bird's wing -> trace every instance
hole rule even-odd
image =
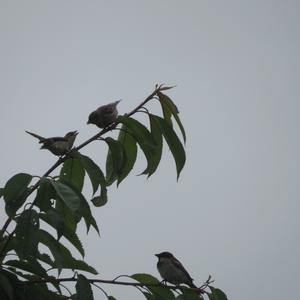
[[[45,139],[45,138],[34,133],[28,131],[24,131],[27,133],[38,139],[39,139],[40,143],[42,143]]]
[[[192,284],[193,280],[193,279],[183,266],[180,262],[180,261],[175,258],[174,259],[174,263],[176,266],[177,267],[185,274],[189,281],[191,281]]]

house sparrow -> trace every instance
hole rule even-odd
[[[169,252],[161,252],[163,253],[155,254],[158,258],[157,268],[163,280],[171,283],[175,285],[185,284],[191,287],[192,288],[198,288],[194,285],[193,280],[189,274],[185,269],[181,263]]]
[[[115,122],[118,116],[117,106],[118,104],[121,100],[119,100],[112,103],[102,106],[101,106],[96,110],[92,112],[89,116],[87,124],[94,124],[100,128],[104,128],[111,124]]]
[[[42,145],[40,149],[47,149],[55,155],[60,156],[65,154],[70,151],[73,146],[76,137],[78,133],[78,131],[73,131],[69,132],[63,137],[55,137],[45,138],[34,133],[27,131],[25,132],[37,138]]]

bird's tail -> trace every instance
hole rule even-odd
[[[28,131],[24,131],[27,133],[40,140],[39,141],[41,144],[45,139],[45,138],[34,133]]]

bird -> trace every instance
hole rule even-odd
[[[166,281],[175,285],[185,284],[192,288],[197,288],[197,286],[193,283],[193,279],[192,278],[180,262],[179,260],[174,257],[172,253],[166,251],[154,255],[158,257],[157,268],[160,274],[163,279],[163,281]]]
[[[78,131],[71,131],[67,133],[64,137],[54,137],[46,138],[34,133],[28,131],[24,131],[27,133],[38,139],[39,141],[42,145],[40,149],[46,149],[48,150],[55,155],[60,156],[65,154],[70,151],[73,146],[76,137],[78,133]]]
[[[115,122],[118,116],[118,112],[117,107],[118,103],[122,100],[120,100],[101,106],[94,111],[89,115],[87,124],[94,124],[98,127],[100,128],[104,128]]]

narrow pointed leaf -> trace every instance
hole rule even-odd
[[[151,165],[148,165],[147,169],[143,172],[148,175],[148,177],[152,175],[156,170],[160,162],[162,154],[163,142],[162,134],[159,123],[157,121],[154,115],[150,114],[149,114],[151,134],[156,144],[156,150],[154,155],[153,156]]]
[[[111,185],[117,178],[122,167],[124,159],[124,150],[122,145],[119,141],[115,140],[109,137],[104,139],[108,146],[109,146],[106,163],[106,181],[108,185]]]
[[[83,155],[78,152],[74,154],[78,157],[78,158],[82,164],[83,167],[87,173],[89,177],[93,187],[93,194],[95,194],[98,189],[99,185],[101,186],[101,192],[100,197],[106,198],[107,196],[107,192],[105,176],[100,168],[93,160],[88,157]]]
[[[77,300],[92,300],[94,299],[92,290],[91,285],[85,276],[81,274],[79,274],[77,279],[76,288],[77,296]]]
[[[127,127],[124,125],[122,125],[118,138],[118,140],[123,146],[124,151],[124,155],[123,164],[120,171],[119,170],[117,185],[119,185],[127,176],[133,168],[134,165],[136,161],[137,155],[137,142],[127,130]]]
[[[63,166],[60,173],[60,181],[64,182],[65,181],[76,187],[79,191],[82,191],[83,185],[84,184],[85,170],[82,165],[82,164],[78,158],[76,158],[72,157],[64,162]]]
[[[142,124],[136,120],[132,118],[129,118],[125,116],[119,116],[118,118],[119,122],[125,125],[130,131],[130,132],[137,142],[145,155],[147,162],[147,166],[146,170],[141,174],[149,174],[145,172],[145,171],[153,168],[152,166],[155,162],[155,158],[157,150],[157,146],[156,143],[148,129]]]
[[[43,278],[47,278],[48,276],[47,272],[46,271],[41,265],[39,262],[33,259],[32,259],[28,261],[12,260],[10,260],[5,262],[5,265],[20,269],[22,270],[33,274],[39,276]]]
[[[51,181],[51,183],[57,194],[62,201],[73,211],[79,210],[78,209],[80,205],[80,198],[79,198],[77,193],[68,185],[64,183],[55,181]]]
[[[159,101],[160,101],[162,108],[164,116],[167,122],[171,125],[169,120],[170,116],[170,114],[173,115],[181,131],[184,141],[185,143],[186,141],[186,136],[184,128],[178,115],[179,113],[177,106],[174,103],[169,96],[166,95],[160,92],[158,92]],[[166,117],[165,115],[166,113]]]
[[[70,228],[64,221],[63,215],[62,217],[59,212],[54,209],[52,209],[47,212],[47,214],[41,213],[40,215],[40,219],[41,219],[51,226],[56,229],[58,236],[58,240],[63,235],[80,253],[83,257],[84,255],[84,250],[81,242],[78,236],[75,231]]]
[[[9,216],[12,217],[16,212],[24,203],[26,199],[26,195],[25,195],[28,188],[27,188],[30,183],[33,177],[29,174],[24,173],[20,173],[13,176],[13,177],[8,180],[4,188],[3,194],[6,205],[5,206],[6,211]]]
[[[180,173],[182,170],[185,164],[186,159],[184,147],[173,129],[164,119],[157,116],[154,116],[158,123],[165,139],[171,151],[174,158],[176,164],[177,174],[177,180],[179,177]]]
[[[30,255],[35,255],[38,250],[38,238],[39,222],[39,218],[38,213],[34,210],[26,210],[17,218],[16,235],[16,239],[18,248],[17,252],[21,257],[26,259]]]

